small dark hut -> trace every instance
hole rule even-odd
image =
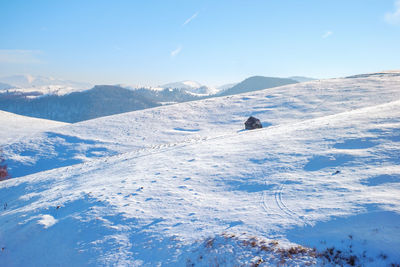
[[[245,123],[245,129],[250,130],[260,128],[262,128],[262,124],[261,124],[260,120],[252,116],[250,116]]]

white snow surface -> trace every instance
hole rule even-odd
[[[35,118],[24,116],[19,115],[12,113],[0,110],[0,145],[6,145],[14,142],[26,136],[30,136],[37,132],[41,132],[57,127],[67,125],[69,123],[65,123],[56,121]]]
[[[0,204],[4,207],[0,215],[0,262],[5,266],[184,266],[193,264],[197,266],[274,265],[302,266],[309,264],[320,266],[348,265],[381,266],[400,263],[400,75],[387,74],[307,82],[238,95],[185,103],[105,117],[44,131],[2,147],[14,178],[0,183]],[[263,121],[263,129],[243,131],[243,123],[252,114]],[[288,248],[298,245],[317,248],[317,252],[295,253]]]
[[[57,221],[53,216],[46,214],[39,217],[42,219],[38,220],[38,224],[41,224],[45,227],[43,228],[48,228],[55,224]]]

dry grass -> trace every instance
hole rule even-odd
[[[10,173],[9,175],[8,169],[6,164],[4,164],[5,160],[2,155],[2,151],[0,149],[0,181],[2,181],[10,178]]]
[[[246,237],[228,233],[223,233],[222,236],[226,241],[228,243],[232,243],[236,244],[243,249],[247,251],[251,251],[254,257],[250,265],[256,267],[270,262],[271,258],[280,265],[285,265],[290,260],[294,261],[298,260],[303,262],[306,265],[313,265],[317,256],[316,250],[301,246],[296,246],[287,248],[281,247],[277,240],[269,240],[263,239],[253,236]],[[208,249],[214,249],[218,244],[215,238],[209,238],[204,241],[204,246]]]
[[[333,247],[325,249],[324,251],[318,251],[314,248],[305,247],[300,245],[293,246],[289,246],[281,244],[276,240],[271,240],[259,238],[255,236],[246,236],[245,233],[238,235],[227,233],[223,233],[222,235],[207,239],[201,242],[206,250],[197,259],[212,266],[229,266],[228,261],[237,262],[232,265],[243,266],[287,266],[294,265],[309,266],[317,264],[325,265],[346,266],[359,266],[366,260],[370,258],[361,258],[367,256],[356,256],[351,250],[342,251]],[[391,267],[400,267],[398,264],[392,264]],[[386,258],[382,254],[381,258]]]

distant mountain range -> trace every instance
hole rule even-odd
[[[40,76],[26,75],[14,75],[0,78],[0,82],[8,84],[18,88],[26,88],[37,87],[37,88],[49,86],[55,86],[55,85],[67,87],[79,88],[84,89],[84,88],[88,89],[94,86],[88,83],[71,81],[67,80],[63,80],[51,77]]]
[[[6,90],[14,88],[15,87],[8,84],[0,82],[0,90]]]
[[[96,85],[91,90],[89,84],[67,81],[39,76],[23,75],[0,78],[0,110],[6,111],[22,115],[59,121],[72,123],[120,113],[149,108],[169,104],[203,99],[213,97],[224,96],[259,90],[290,84],[299,82],[294,79],[257,76],[248,78],[237,84],[225,85],[217,88],[209,87],[193,81],[185,81],[166,84],[156,88],[136,88],[119,85]]]
[[[22,115],[65,122],[76,122],[104,116],[153,107],[160,105],[160,104],[142,95],[138,92],[123,88],[114,86],[95,86],[93,89],[81,92],[75,92],[65,95],[60,96],[56,95],[47,95],[42,97],[32,98],[28,98],[22,95],[1,94],[0,98],[0,109]]]
[[[43,95],[39,97],[30,93],[26,94],[4,93],[0,94],[0,109],[6,111],[22,115],[53,120],[72,123],[110,115],[149,108],[167,104],[197,100],[205,97],[199,97],[178,89],[167,89],[159,90],[139,89],[133,90],[111,85],[99,85],[89,90],[62,95]]]
[[[177,89],[186,91],[186,92],[198,95],[211,95],[216,94],[219,90],[216,88],[206,86],[194,81],[183,81],[181,82],[170,83],[160,86],[160,87],[164,89]]]
[[[46,95],[63,95],[75,92],[87,90],[93,87],[93,85],[86,83],[63,80],[50,77],[39,76],[25,75],[15,75],[11,76],[5,77],[0,78],[0,91],[8,90],[10,94],[22,95],[31,97],[36,97]]]

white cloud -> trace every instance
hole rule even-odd
[[[189,23],[198,16],[199,12],[197,12],[195,13],[182,24],[182,26],[184,26],[188,24]]]
[[[400,24],[400,0],[396,0],[398,1],[395,1],[395,10],[393,12],[389,12],[385,14],[385,20],[387,23],[394,24]]]
[[[175,57],[176,56],[181,52],[182,48],[182,46],[179,46],[169,54],[171,54],[171,57]]]
[[[29,50],[9,49],[0,49],[0,63],[17,64],[31,64],[44,63],[39,59],[39,55],[43,53],[42,52],[38,50]]]
[[[322,36],[322,38],[325,38],[323,39],[327,38],[333,34],[333,32],[331,31],[326,31]]]

